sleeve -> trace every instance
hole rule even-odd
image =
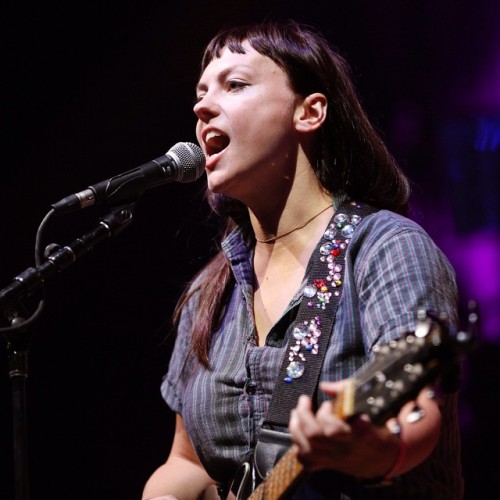
[[[183,309],[177,330],[174,348],[170,360],[168,370],[162,381],[161,388],[161,393],[163,398],[167,404],[173,411],[182,415],[183,403],[183,396],[186,391],[186,387],[192,368],[193,361],[190,352],[190,344],[193,316],[192,298]]]
[[[365,241],[356,261],[356,286],[358,293],[361,327],[367,338],[367,347],[370,351],[379,341],[382,345],[415,329],[418,310],[422,308],[428,311],[447,314],[451,324],[457,324],[457,290],[454,271],[445,256],[422,228],[408,220],[398,221],[390,225],[376,222],[367,241]]]

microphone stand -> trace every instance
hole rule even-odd
[[[37,310],[29,319],[24,319],[21,310],[25,312],[19,300],[30,295],[56,273],[61,272],[100,242],[115,236],[132,222],[135,203],[117,207],[101,219],[98,226],[93,230],[63,247],[56,245],[48,246],[55,249],[40,266],[27,269],[14,278],[10,285],[0,291],[0,307],[10,323],[10,327],[0,329],[6,338],[9,370],[9,376],[11,380],[12,398],[14,452],[15,500],[29,500],[29,485],[27,439],[26,382],[28,375],[28,354],[30,339],[29,328],[41,315],[45,301],[40,301]]]

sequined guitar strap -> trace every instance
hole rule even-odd
[[[345,264],[345,253],[356,227],[364,217],[378,210],[373,207],[347,200],[337,210],[318,244],[308,265],[307,274],[308,278],[296,318],[293,323],[286,353],[278,375],[269,409],[263,428],[272,429],[276,428],[287,429],[290,411],[296,406],[300,394],[313,396],[319,379],[321,368],[328,345],[343,287]]]

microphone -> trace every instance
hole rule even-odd
[[[197,180],[203,174],[205,165],[205,157],[201,149],[195,144],[188,142],[178,142],[164,155],[140,166],[90,186],[86,189],[66,197],[50,206],[59,213],[85,208],[100,203],[115,204],[124,203],[135,200],[146,190],[161,185],[172,182],[188,183]]]

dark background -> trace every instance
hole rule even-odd
[[[293,18],[319,27],[351,62],[353,75],[371,117],[412,180],[414,189],[414,217],[429,231],[456,267],[464,319],[467,299],[479,300],[483,327],[478,348],[465,358],[461,405],[464,468],[468,499],[497,492],[500,485],[498,384],[500,376],[499,273],[500,35],[500,9],[496,1],[335,1],[300,2],[280,1],[103,2],[77,1],[9,2],[1,14],[2,52],[0,206],[0,287],[7,286],[16,275],[32,265],[36,232],[51,203],[96,182],[156,158],[180,141],[195,141],[192,106],[202,48],[221,27],[272,18]],[[160,398],[159,387],[172,343],[168,333],[172,308],[185,283],[213,252],[216,229],[202,200],[203,180],[188,185],[172,184],[147,192],[138,202],[132,225],[115,238],[103,243],[45,285],[46,309],[36,327],[30,330],[28,398],[30,483],[31,499],[138,499],[147,478],[166,457],[172,435],[173,416]],[[6,344],[0,336],[0,499],[13,499],[12,420]],[[44,231],[44,243],[67,244],[95,227],[106,208],[93,206],[85,211],[52,218]]]

